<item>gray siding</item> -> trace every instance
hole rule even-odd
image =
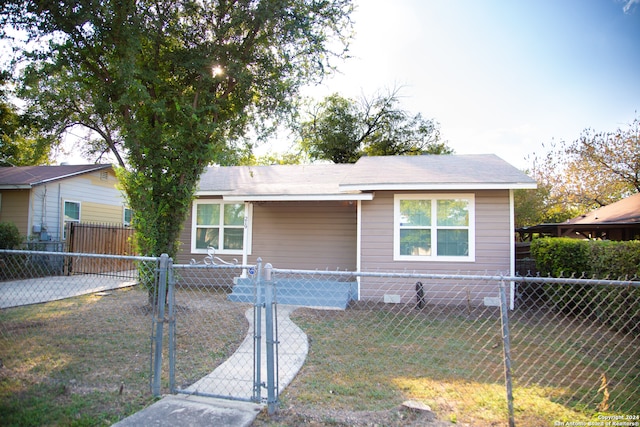
[[[356,270],[356,204],[347,202],[288,202],[286,203],[254,204],[253,239],[253,259],[258,256],[278,268],[313,269],[341,269]]]
[[[394,192],[376,192],[374,200],[362,202],[362,229],[361,270],[366,271],[408,271],[426,274],[493,274],[510,272],[510,253],[512,242],[512,233],[510,229],[509,206],[509,190],[475,191],[475,213],[476,227],[475,262],[393,261],[393,214]],[[404,302],[415,297],[415,283],[386,283],[387,290],[374,281],[363,278],[361,284],[361,297],[379,299],[386,293],[399,294]],[[471,286],[471,299],[477,301],[488,295],[495,296],[493,290],[481,289]],[[426,194],[435,194],[439,192],[418,192]],[[460,300],[466,300],[466,293]],[[446,294],[446,283],[443,289]],[[471,193],[463,191],[459,193]]]
[[[253,207],[252,248],[248,263],[255,263],[257,257],[261,257],[264,263],[270,262],[276,268],[309,269],[356,270],[356,204],[342,201],[334,202],[275,202],[255,203]],[[178,262],[187,262],[192,258],[200,261],[205,255],[190,253],[191,212],[181,234],[181,251],[178,257]],[[240,261],[241,256],[220,256],[224,259],[236,258]]]

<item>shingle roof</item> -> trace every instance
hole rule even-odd
[[[576,225],[583,224],[604,224],[615,223],[619,224],[626,223],[640,223],[640,192],[631,196],[572,219],[567,221],[566,224]]]
[[[70,165],[48,166],[33,166],[11,167],[0,167],[0,188],[8,189],[29,188],[38,185],[95,171],[111,168],[113,166],[106,164],[94,164],[90,165]]]
[[[397,156],[363,157],[355,164],[353,169],[341,183],[341,188],[355,190],[365,190],[454,189],[528,188],[535,188],[536,182],[521,171],[495,155],[423,155],[421,156]]]
[[[355,164],[323,164],[223,167],[211,167],[201,176],[198,195],[222,195],[226,199],[253,200],[371,199],[371,195],[364,191],[387,190],[429,190],[433,189],[454,190],[535,188],[535,181],[508,163],[494,155],[425,155],[421,156],[395,156],[363,157]]]
[[[350,164],[312,164],[306,165],[237,166],[227,167],[209,167],[201,177],[198,195],[222,195],[227,199],[256,200],[272,200],[289,199],[306,200],[331,198],[336,199],[355,199],[354,194],[341,191],[339,185],[345,174],[354,166]]]

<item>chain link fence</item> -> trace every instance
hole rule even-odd
[[[153,310],[149,304],[151,287],[144,287],[143,280],[156,277],[157,258],[0,250],[0,411],[7,425],[63,424],[77,422],[86,413],[115,422],[152,401],[150,388]],[[73,415],[64,415],[63,407],[76,405]],[[43,407],[42,401],[48,402],[49,410],[37,410]],[[58,412],[56,418],[47,420],[49,413]]]
[[[259,265],[168,265],[167,312],[159,314],[152,307],[159,296],[143,284],[158,276],[159,259],[0,250],[0,375],[18,383],[22,393],[36,393],[37,384],[60,386],[68,393],[109,393],[111,406],[124,413],[126,399],[149,403],[153,362],[163,361],[161,391],[265,401],[266,369],[262,360],[270,344],[274,347],[279,410],[324,413],[387,410],[410,398],[428,404],[440,419],[471,425],[545,425],[593,421],[595,417],[640,415],[640,282],[457,274],[424,275],[405,272],[340,272],[269,269],[270,275]],[[265,283],[274,289],[272,342],[266,340]],[[44,354],[48,359],[45,363],[33,361]]]
[[[278,303],[285,302],[293,287],[306,290],[309,306],[325,304],[314,300],[314,295],[321,295],[332,285],[338,293],[343,283],[351,281],[359,298],[350,302],[346,310],[303,308],[296,310],[291,317],[308,335],[311,348],[308,358],[289,394],[285,392],[285,399],[291,406],[322,406],[355,410],[376,410],[410,397],[427,403],[441,416],[473,425],[500,423],[510,418],[522,425],[543,425],[582,420],[587,423],[597,412],[640,415],[640,282],[530,277],[455,275],[422,275],[403,272],[348,273],[314,272],[274,269]]]

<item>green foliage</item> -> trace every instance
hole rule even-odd
[[[8,24],[27,31],[34,43],[27,45],[20,59],[26,64],[21,75],[20,95],[27,101],[28,111],[49,135],[58,135],[78,124],[91,132],[87,139],[92,153],[112,151],[120,165],[119,177],[133,211],[138,253],[145,255],[177,254],[179,234],[195,192],[199,176],[209,164],[236,164],[240,159],[237,143],[252,125],[262,134],[268,132],[272,124],[293,114],[297,93],[303,85],[321,80],[327,71],[332,69],[331,60],[343,57],[350,34],[350,14],[353,7],[350,0],[311,2],[300,0],[235,2],[232,7],[225,2],[203,2],[194,0],[98,2],[41,2],[33,0],[13,0],[5,3],[0,10],[0,26]]]
[[[561,223],[567,220],[578,216],[581,212],[574,207],[563,204],[559,201],[554,200],[550,193],[549,188],[539,183],[537,189],[520,189],[514,190],[514,204],[515,228],[537,225],[543,223]]]
[[[312,160],[329,160],[335,163],[354,163],[363,155],[377,156],[390,155],[452,154],[453,150],[441,141],[438,125],[435,121],[424,119],[420,114],[412,115],[399,108],[398,91],[385,95],[379,95],[371,99],[363,98],[357,101],[334,94],[327,97],[315,107],[309,118],[301,124],[299,131],[300,144]]]
[[[56,142],[42,136],[28,115],[20,115],[16,109],[8,100],[4,90],[1,89],[4,83],[7,78],[6,73],[0,73],[0,167],[5,166],[18,166],[39,165],[48,164],[50,148]]]
[[[539,191],[534,193],[539,207],[532,206],[538,213],[537,217],[543,218],[543,222],[560,222],[564,219],[573,217],[612,203],[640,191],[640,117],[636,117],[633,122],[612,132],[597,132],[591,129],[585,129],[577,139],[570,143],[553,141],[547,145],[545,155],[533,155],[532,176],[538,183]]]
[[[304,160],[302,153],[270,153],[257,157],[253,153],[249,153],[238,161],[238,165],[249,166],[283,165],[291,165],[302,164]]]
[[[20,233],[18,227],[14,223],[4,222],[0,222],[0,249],[14,249],[23,243],[23,237]]]
[[[530,248],[540,274],[555,277],[568,277],[572,275],[582,276],[586,278],[632,280],[640,280],[640,241],[624,241],[620,242],[606,241],[580,240],[567,238],[544,238],[533,240]],[[571,285],[561,286],[547,285],[544,290],[547,297],[561,310],[575,315],[597,319],[609,324],[616,329],[631,330],[640,334],[640,287],[604,287],[592,285]]]

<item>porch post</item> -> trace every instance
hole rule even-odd
[[[248,235],[249,229],[248,225],[249,221],[249,210],[251,207],[251,202],[245,202],[244,205],[245,206],[244,213],[245,211],[244,218],[244,225],[243,242],[242,265],[245,266],[248,264],[248,244],[249,240]],[[247,271],[245,267],[242,271],[241,275],[242,279],[247,277]]]

